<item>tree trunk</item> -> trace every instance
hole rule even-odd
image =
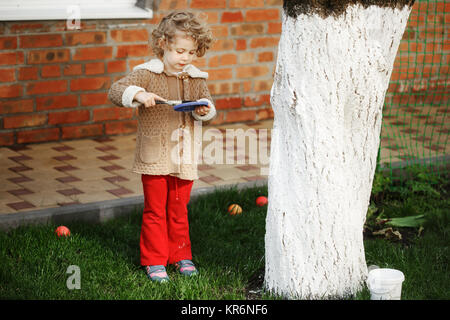
[[[274,82],[271,94],[271,101],[274,112],[274,127],[272,133],[270,172],[268,181],[269,203],[266,221],[265,251],[265,287],[270,291],[288,298],[303,299],[341,298],[354,294],[363,287],[367,274],[363,242],[363,227],[369,203],[379,146],[383,104],[393,67],[394,60],[413,4],[395,8],[371,5],[350,4],[342,15],[323,18],[317,14],[282,15],[282,31]]]

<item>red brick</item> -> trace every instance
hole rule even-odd
[[[13,36],[14,37],[8,36],[4,36],[6,37],[0,37],[0,50],[12,50],[17,48],[17,37]]]
[[[126,72],[126,61],[124,60],[116,60],[114,61],[109,61],[107,64],[107,72],[109,73],[113,73]]]
[[[14,65],[23,64],[24,62],[24,56],[23,52],[19,51],[16,51],[12,52],[1,52],[0,55],[0,65]]]
[[[41,70],[41,77],[45,78],[54,77],[58,77],[61,75],[60,66],[61,65],[52,65],[48,66],[43,66]]]
[[[264,7],[264,0],[229,0],[229,7],[232,8],[240,8],[259,7]]]
[[[409,42],[405,41],[403,42],[401,42],[399,46],[399,51],[410,51],[415,52],[419,51],[422,52],[424,48],[422,43]]]
[[[53,47],[60,47],[63,45],[62,34],[47,34],[43,35],[41,34],[39,35],[24,35],[19,37],[20,48],[32,48]]]
[[[99,108],[94,110],[93,115],[93,121],[97,122],[99,121],[112,120],[116,120],[131,119],[133,116],[133,109],[127,108],[108,107],[110,108]]]
[[[81,75],[82,73],[82,65],[80,64],[72,64],[64,66],[64,75]]]
[[[139,57],[148,56],[149,54],[149,49],[148,45],[131,45],[127,46],[118,46],[117,49],[117,53],[116,57],[118,58],[135,57]]]
[[[1,133],[0,134],[0,146],[9,146],[14,144],[14,133],[10,132],[3,132]]]
[[[94,136],[99,136],[103,134],[103,126],[100,124],[94,124],[90,125],[80,125],[64,127],[62,129],[62,139],[70,139],[87,137]]]
[[[221,51],[232,50],[234,45],[234,41],[231,39],[218,39],[213,45],[211,49],[211,51]]]
[[[226,68],[222,69],[217,69],[209,71],[208,70],[209,76],[208,80],[221,80],[232,79],[233,76],[231,68]]]
[[[258,61],[261,62],[266,62],[273,61],[274,57],[274,56],[273,52],[269,51],[270,52],[262,52],[258,54]]]
[[[207,66],[207,59],[204,57],[201,58],[195,57],[195,60],[193,60],[193,64],[198,68],[203,69]]]
[[[236,50],[240,51],[245,50],[246,50],[247,46],[247,44],[246,39],[237,39],[236,42]]]
[[[88,106],[101,105],[108,104],[107,93],[88,93],[84,94],[81,94],[81,105],[84,106]]]
[[[159,5],[158,8],[158,10],[169,10],[182,9],[186,9],[188,6],[187,0],[162,0]]]
[[[224,81],[226,82],[219,82],[209,83],[208,86],[209,90],[212,95],[236,94],[240,93],[240,83],[238,82],[232,83],[228,81]]]
[[[90,48],[82,48],[78,49],[73,57],[74,62],[75,61],[94,60],[112,59],[112,47],[92,47]]]
[[[0,98],[11,98],[18,97],[22,95],[23,88],[22,85],[18,85],[14,84],[15,85],[6,85],[0,86]]]
[[[227,37],[228,35],[228,26],[226,25],[218,25],[214,26],[211,26],[211,30],[215,38]]]
[[[401,65],[405,66],[406,65],[415,63],[416,60],[416,58],[418,63],[423,63],[423,60],[420,60],[421,57],[425,57],[423,55],[419,56],[396,56],[396,58],[394,62],[394,67],[398,67]]]
[[[48,118],[48,123],[53,125],[56,124],[61,124],[76,123],[88,121],[90,118],[90,114],[89,110],[74,110],[76,111],[59,112],[55,112],[49,113]]]
[[[255,24],[254,23],[250,24],[241,24],[231,27],[231,34],[233,35],[237,35],[241,36],[250,35],[264,34],[264,25],[260,23]]]
[[[31,127],[40,126],[45,124],[47,120],[47,116],[44,114],[28,114],[26,115],[7,117],[4,118],[4,127],[5,129],[9,129],[27,127]]]
[[[206,22],[211,25],[211,24],[215,24],[219,22],[219,12],[215,11],[204,11],[203,14],[206,15]]]
[[[210,56],[209,63],[209,67],[219,67],[225,65],[233,65],[237,63],[237,58],[236,54],[222,54],[224,55],[219,55],[211,57]]]
[[[27,87],[26,91],[28,95],[38,94],[55,93],[66,92],[68,87],[67,80],[54,80],[50,81],[45,81],[30,83],[27,86]]]
[[[106,77],[98,77],[96,78],[86,78],[72,79],[70,85],[70,90],[73,91],[99,90],[104,89],[104,90],[109,89],[110,82],[110,78]]]
[[[145,29],[131,30],[133,29],[127,29],[125,30],[112,30],[111,33],[111,37],[114,41],[119,42],[130,42],[149,41],[149,35],[147,30]]]
[[[37,80],[38,78],[38,68],[36,67],[21,67],[23,68],[19,68],[19,80]]]
[[[439,12],[450,12],[450,4],[445,1],[441,1],[443,2],[437,2],[435,5],[436,11]]]
[[[57,96],[37,97],[36,100],[36,109],[37,111],[48,110],[61,109],[66,108],[77,107],[78,105],[78,99],[77,95],[63,95],[61,96]]]
[[[245,20],[250,22],[261,21],[279,20],[280,18],[280,10],[278,9],[257,9],[253,10],[248,10],[246,13]]]
[[[442,55],[440,54],[434,53],[436,54],[426,54],[425,56],[424,63],[429,64],[437,64],[441,63]]]
[[[226,0],[192,0],[190,8],[201,9],[222,8],[226,8]]]
[[[269,68],[265,65],[258,65],[260,66],[241,67],[237,68],[237,74],[236,74],[238,78],[251,78],[258,77],[266,75],[269,71]]]
[[[268,47],[274,47],[278,45],[279,41],[279,37],[271,38],[273,37],[264,37],[260,38],[255,38],[251,40],[250,45],[251,48]]]
[[[14,52],[0,52],[0,65],[12,65],[16,64],[16,53]]]
[[[17,113],[33,112],[33,100],[31,99],[26,99],[28,100],[5,101],[0,102],[0,114]]]
[[[233,65],[237,63],[237,55],[235,54],[225,54],[220,56],[219,61],[220,65]]]
[[[105,73],[105,67],[104,62],[97,62],[93,63],[87,63],[85,66],[85,74],[88,75],[97,74],[101,74]]]
[[[245,97],[244,101],[244,105],[247,107],[261,106],[262,105],[266,104],[270,104],[270,95],[268,94],[266,95],[262,95],[251,97]]]
[[[216,103],[215,106],[218,110],[229,109],[241,108],[242,104],[242,99],[239,97],[229,97],[231,98],[226,98],[216,99],[215,102]]]
[[[115,121],[110,123],[106,123],[105,126],[105,133],[108,134],[117,134],[132,133],[136,132],[137,126],[137,120],[130,120],[126,121]]]
[[[242,22],[244,19],[241,11],[238,11],[234,12],[223,12],[222,14],[221,23],[233,23]]]
[[[95,31],[97,32],[78,32],[67,34],[65,35],[66,39],[66,45],[71,46],[79,45],[92,44],[102,44],[106,43],[106,32],[99,32]]]
[[[262,120],[273,119],[274,117],[274,113],[272,108],[265,108],[267,109],[257,110],[258,120]]]
[[[244,110],[242,111],[228,111],[226,115],[226,120],[224,121],[228,123],[231,122],[237,122],[254,121],[256,118],[256,110]]]
[[[426,20],[424,15],[410,14],[411,17],[408,22],[408,27],[413,28],[422,27],[426,24],[425,23]]]
[[[258,80],[254,81],[254,92],[266,91],[270,91],[273,84],[273,80],[272,79],[270,80]]]
[[[268,25],[268,33],[271,34],[280,34],[282,31],[282,26],[281,22],[269,22]]]
[[[255,57],[255,52],[249,51],[244,52],[240,53],[239,58],[239,64],[251,64],[256,62]]]
[[[59,128],[49,128],[47,129],[42,129],[22,131],[17,132],[17,143],[21,144],[25,143],[42,142],[57,140],[59,139]]]
[[[36,50],[28,52],[27,59],[28,64],[35,64],[52,63],[56,63],[65,62],[69,61],[70,55],[70,49],[50,49],[48,50]]]
[[[266,0],[266,6],[276,6],[281,7],[282,3],[283,5],[283,0]]]
[[[252,85],[254,81],[252,80],[250,81],[245,81],[242,83],[243,85],[244,92],[247,93],[251,92],[252,88]]]
[[[13,82],[16,80],[15,77],[15,69],[0,69],[0,82]]]

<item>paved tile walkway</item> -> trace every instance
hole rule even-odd
[[[142,195],[140,176],[130,171],[134,156],[135,134],[101,139],[87,139],[29,145],[22,148],[0,148],[0,214],[11,214],[28,211],[134,197]],[[206,142],[204,134],[203,151],[215,157],[223,157],[223,164],[199,164],[199,179],[194,182],[194,188],[211,187],[235,184],[251,181],[267,179],[268,163],[259,150],[265,150],[268,157],[270,150],[270,135],[273,123],[271,120],[247,124],[222,125],[214,127],[215,137]],[[439,135],[430,133],[430,126],[426,127],[419,126],[412,128],[399,123],[383,127],[381,143],[381,159],[389,159],[394,162],[406,159],[402,149],[414,146],[416,154],[421,154],[421,147],[423,152],[434,152],[435,156],[450,154],[450,144],[444,148],[449,130],[449,124],[440,125],[435,129],[443,132]],[[226,133],[227,129],[240,129],[244,131],[231,131],[242,137],[246,132],[250,137],[245,146],[245,150],[236,144],[230,146],[231,138]],[[222,146],[215,148],[210,147],[215,142],[222,141]],[[210,152],[219,148],[223,150],[223,155]],[[387,124],[399,120],[386,118]],[[428,120],[416,117],[417,122]],[[264,139],[263,132],[267,133],[268,139]],[[253,131],[257,133],[254,137],[249,133]],[[405,144],[404,139],[414,143]],[[203,128],[204,132],[212,127]]]
[[[134,158],[135,134],[101,139],[87,139],[29,145],[22,148],[0,148],[0,214],[10,214],[27,211],[118,199],[142,195],[141,177],[130,170]],[[222,164],[217,165],[204,163],[199,165],[199,179],[194,182],[194,188],[219,186],[266,179],[268,164],[264,166],[260,163],[248,164],[259,148],[251,151],[249,139],[246,144],[247,154],[235,143],[230,146],[225,135],[227,129],[242,129],[241,133],[248,133],[251,128],[258,134],[260,129],[266,129],[269,140],[272,124],[271,120],[250,125],[237,125],[210,127],[205,129],[213,129],[214,138],[210,138],[213,143],[221,136],[222,145],[211,149],[222,150]],[[255,133],[252,142],[256,144],[260,141]],[[239,164],[237,160],[240,154],[244,155]],[[263,142],[270,151],[270,142]],[[208,146],[204,141],[203,150]],[[214,152],[209,152],[216,159]],[[240,131],[232,131],[238,135]]]

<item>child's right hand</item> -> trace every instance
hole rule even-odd
[[[138,92],[133,99],[143,104],[146,108],[151,107],[156,105],[156,100],[167,101],[167,100],[153,93],[141,91],[142,92]]]

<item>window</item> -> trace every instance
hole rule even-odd
[[[5,0],[0,0],[0,21],[42,20],[93,19],[115,19],[132,18],[148,19],[152,18],[153,14],[152,10],[141,4],[146,3],[150,1],[124,0]],[[135,5],[139,2],[139,7]]]

